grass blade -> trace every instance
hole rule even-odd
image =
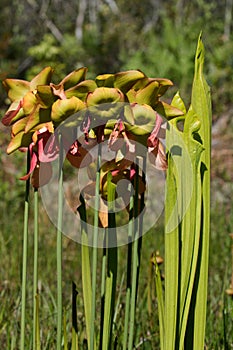
[[[36,330],[35,337],[35,342],[36,346],[35,348],[36,350],[40,350],[41,349],[40,338],[40,332],[39,315],[39,311],[40,299],[39,294],[36,294],[34,298],[35,298],[36,302],[36,308],[35,323],[36,321],[35,326]]]

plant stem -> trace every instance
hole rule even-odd
[[[33,282],[33,348],[34,350],[38,349],[39,345],[39,340],[37,337],[37,327],[40,325],[37,325],[38,314],[39,310],[38,303],[39,305],[38,284],[38,190],[36,187],[34,190],[34,261]]]
[[[142,244],[143,226],[143,212],[145,204],[145,193],[144,190],[141,194],[140,203],[140,210],[139,215],[140,213],[139,220],[139,229],[138,248],[138,257],[137,276],[137,285],[138,287],[140,267],[141,257]],[[142,181],[145,186],[146,184],[146,155],[142,156]],[[137,288],[136,292],[137,294],[137,290],[138,290]]]
[[[117,246],[116,227],[114,207],[115,195],[115,185],[111,183],[112,176],[110,171],[107,176],[107,182],[108,204],[108,220],[107,243],[108,248],[107,257],[107,272],[106,285],[105,296],[104,315],[103,338],[103,346],[102,350],[106,350],[111,349],[113,321],[115,300],[116,285],[117,273],[117,257],[118,253],[117,250]]]
[[[131,197],[130,201],[129,214],[129,225],[128,234],[129,240],[128,247],[127,270],[127,279],[126,302],[125,316],[124,327],[123,350],[127,350],[127,344],[128,330],[130,307],[131,303],[130,299],[132,290],[131,278],[132,272],[132,250],[133,228],[133,220],[132,222],[133,215],[136,219],[138,215],[138,201],[135,199],[138,198],[138,165],[137,170],[135,182],[135,198]],[[139,218],[139,228],[137,246],[136,251],[133,251],[135,255],[137,251],[137,268],[135,272],[136,274],[136,280],[135,303],[137,296],[137,290],[139,275],[140,259],[142,243],[143,219],[142,211],[144,206],[144,193],[142,193],[140,203],[140,212],[141,214]],[[142,181],[145,185],[146,179],[146,156],[143,156],[142,175]],[[132,342],[133,333],[132,335],[133,323],[134,322],[131,318],[132,323],[131,328],[131,337],[130,342]],[[134,259],[136,258],[134,255]]]
[[[175,220],[179,218],[178,209],[176,205],[177,196],[176,169],[171,154],[168,152],[168,165],[166,183],[165,217],[165,273],[166,277],[165,282],[165,309],[164,313],[165,325],[164,339],[161,340],[165,349],[177,349],[177,341],[176,337],[178,330],[178,317],[179,313],[178,311],[179,307],[178,303],[180,286],[179,281],[179,262],[180,258],[179,245],[179,225]],[[167,145],[172,145],[177,143],[173,143],[173,134],[168,127],[169,132],[167,132],[166,139]],[[169,228],[169,222],[171,227],[171,216],[172,218],[172,229]],[[172,142],[169,144],[169,140]]]
[[[27,254],[28,238],[28,234],[29,202],[29,201],[30,179],[30,178],[26,181],[25,192],[24,214],[24,220],[23,241],[23,252],[22,273],[22,291],[21,312],[21,329],[20,348],[21,350],[25,350],[25,325],[26,303],[26,294],[27,272]],[[30,166],[30,154],[28,149],[27,158],[27,173],[29,172]]]
[[[61,135],[59,135],[59,145],[60,149],[59,154],[59,172],[58,195],[58,210],[57,231],[57,350],[61,350],[62,332],[62,232],[63,210],[63,145]]]
[[[85,201],[81,193],[80,198],[81,205],[77,208],[80,215],[81,221],[81,232],[82,242],[81,246],[82,256],[82,284],[83,292],[84,306],[86,326],[86,330],[88,343],[88,348],[90,348],[90,336],[91,314],[91,305],[90,301],[92,300],[91,275],[90,262],[88,242],[88,237],[87,228],[86,221],[87,223]]]
[[[95,197],[95,201],[94,224],[93,242],[92,253],[92,294],[91,315],[90,338],[90,349],[93,350],[95,347],[94,335],[95,333],[95,322],[96,300],[96,286],[97,266],[97,262],[98,250],[97,246],[98,242],[98,231],[99,209],[99,203],[100,181],[100,175],[101,153],[101,143],[98,144],[97,166],[96,177]]]
[[[128,243],[127,264],[127,281],[126,294],[125,315],[124,325],[123,346],[123,350],[127,350],[128,329],[129,321],[130,302],[131,290],[131,284],[132,264],[132,246],[133,226],[133,205],[134,199],[132,195],[130,199],[129,213],[129,217],[128,236]]]
[[[128,350],[133,350],[134,332],[135,314],[136,310],[136,306],[137,286],[137,276],[139,264],[138,255],[139,242],[138,240],[139,236],[138,217],[138,204],[139,178],[138,159],[136,159],[136,164],[135,185],[134,208],[134,234],[132,246],[133,248],[133,254],[132,269],[133,267],[132,276],[132,283],[131,300],[130,304],[131,304],[130,312],[129,335]]]
[[[106,256],[107,251],[106,246],[106,236],[107,232],[105,230],[105,234],[103,248],[102,264],[101,283],[101,308],[100,327],[100,337],[99,346],[99,350],[102,350],[103,336],[104,314],[104,310],[105,296],[105,282],[106,266],[106,262],[107,254]]]

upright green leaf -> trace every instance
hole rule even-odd
[[[195,278],[198,273],[196,268],[198,259],[200,234],[201,210],[201,193],[200,162],[200,158],[203,148],[200,142],[194,139],[194,134],[200,129],[200,123],[197,118],[191,107],[185,117],[184,128],[183,134],[191,164],[191,169],[188,169],[189,164],[187,164],[186,159],[184,159],[183,168],[183,202],[188,203],[189,202],[187,210],[183,215],[181,235],[182,248],[181,255],[181,284],[180,307],[180,349],[183,349],[185,335],[188,329],[187,324],[188,317],[190,313],[190,305],[193,292],[193,287]],[[188,190],[190,186],[192,190],[190,194]],[[190,179],[190,173],[192,174]]]
[[[189,110],[183,117],[175,118],[169,122],[167,133],[168,167],[166,201],[166,218],[165,253],[165,333],[165,349],[172,349],[176,348],[182,350],[184,347],[184,340],[186,335],[188,319],[190,312],[190,307],[197,265],[200,233],[201,194],[200,187],[200,158],[203,148],[200,142],[200,138],[196,140],[196,134],[200,127],[200,123],[191,106]],[[172,105],[185,111],[186,109],[178,93],[173,100]],[[179,121],[183,121],[183,127],[179,127]]]
[[[211,143],[211,118],[212,114],[211,109],[211,100],[209,87],[203,75],[204,57],[204,46],[200,35],[197,46],[195,61],[195,71],[192,92],[192,105],[196,114],[200,117],[201,127],[199,132],[203,144],[204,150],[201,156],[201,167],[202,189],[202,223],[200,235],[201,239],[200,245],[201,249],[199,257],[199,278],[197,278],[195,282],[196,296],[196,302],[194,314],[194,330],[193,349],[203,349],[204,345],[206,318],[207,295],[208,273],[209,249],[210,217],[210,165]]]

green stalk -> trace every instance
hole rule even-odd
[[[132,287],[131,291],[130,310],[129,329],[129,333],[128,350],[132,350],[133,348],[134,335],[135,317],[136,308],[137,286],[137,281],[138,283],[137,275],[138,277],[139,259],[138,253],[139,245],[139,236],[138,213],[138,198],[139,180],[138,175],[139,177],[138,170],[139,172],[138,165],[138,159],[136,159],[136,164],[135,185],[134,208],[134,234],[132,246],[133,250],[132,269],[133,267],[132,276]]]
[[[100,176],[101,154],[101,143],[98,144],[97,166],[96,177],[95,197],[95,201],[94,224],[93,242],[92,253],[92,291],[91,314],[90,337],[90,348],[91,350],[95,349],[96,345],[95,344],[95,322],[96,300],[96,283],[97,269],[97,265],[98,247],[97,249],[98,241],[98,232],[99,210],[99,203],[100,181]]]
[[[132,247],[133,227],[133,207],[134,199],[132,195],[130,199],[129,211],[129,215],[128,236],[128,242],[127,265],[127,278],[126,295],[125,314],[124,325],[123,346],[123,350],[127,350],[128,331],[129,323],[130,302],[131,292],[131,284],[132,264]]]
[[[140,203],[139,230],[138,249],[138,257],[137,276],[137,286],[138,288],[139,276],[140,269],[141,255],[142,245],[143,227],[143,211],[145,204],[145,194],[143,191],[141,194]],[[146,184],[146,155],[142,156],[142,181],[145,186]],[[137,287],[136,292],[137,294],[138,289]],[[136,298],[137,300],[137,296],[136,294]]]
[[[39,305],[38,284],[38,190],[36,187],[34,190],[34,262],[33,283],[33,350],[39,349],[40,347],[40,338],[39,340],[38,335],[37,328],[39,327],[39,323],[37,326],[37,322],[39,317],[38,312],[39,314]]]
[[[117,245],[116,228],[114,207],[115,193],[115,185],[111,182],[112,176],[110,171],[107,176],[108,207],[108,226],[107,243],[109,247],[109,240],[111,240],[111,247],[108,248],[107,257],[107,269],[106,286],[105,297],[104,314],[103,337],[103,346],[102,350],[107,350],[112,348],[111,344],[112,342],[112,333],[114,312],[115,298],[116,289],[117,269]]]
[[[164,349],[168,350],[173,349],[177,349],[176,344],[176,340],[178,324],[178,296],[180,287],[179,286],[179,261],[180,257],[179,250],[179,234],[178,213],[178,209],[176,205],[177,195],[176,170],[171,152],[168,152],[168,165],[166,181],[165,213],[165,291],[165,310],[164,314],[165,324],[165,332],[163,341],[164,343]],[[177,145],[174,141],[174,131],[168,123],[168,128],[166,134],[166,141],[167,149],[170,151],[173,144]]]
[[[142,244],[143,226],[143,213],[142,213],[144,206],[144,191],[141,195],[140,204],[140,215],[138,220],[138,188],[139,184],[138,180],[138,164],[139,160],[136,158],[136,167],[135,192],[135,197],[131,198],[132,202],[132,207],[129,208],[134,211],[135,224],[134,227],[135,230],[134,235],[134,243],[129,245],[128,248],[128,266],[130,269],[127,274],[127,284],[126,305],[126,309],[124,331],[124,349],[128,348],[127,347],[128,325],[129,320],[130,321],[129,342],[130,346],[133,346],[133,336],[135,315],[135,311],[138,287],[140,266]],[[146,158],[145,154],[142,158],[142,181],[145,185],[146,179]],[[132,256],[132,245],[134,249],[133,252],[133,266],[132,287],[131,284],[131,272],[132,268],[131,264]],[[132,240],[133,232],[133,227],[131,224],[129,227],[129,236]],[[131,312],[129,315],[130,308],[131,304]],[[132,311],[132,305],[134,306]]]
[[[58,210],[57,231],[57,350],[60,350],[62,345],[62,232],[63,210],[63,147],[62,138],[60,134],[59,139],[59,145],[60,149],[59,154],[59,172],[58,195]]]
[[[102,262],[101,277],[101,308],[100,327],[100,335],[99,346],[99,350],[102,350],[103,338],[103,333],[104,317],[104,313],[105,295],[105,285],[106,263],[107,256],[106,241],[106,236],[107,232],[105,231],[104,245],[103,250]]]
[[[86,330],[88,343],[88,347],[90,350],[90,336],[91,314],[91,304],[92,296],[91,277],[90,258],[89,253],[88,238],[87,227],[86,222],[87,224],[86,211],[85,201],[81,193],[80,198],[81,205],[77,208],[80,215],[81,221],[81,232],[82,242],[81,246],[82,258],[82,285],[83,291],[84,307],[86,326]]]
[[[21,312],[21,329],[20,346],[20,350],[25,350],[25,325],[26,303],[26,295],[27,273],[27,257],[28,235],[28,230],[29,208],[29,198],[30,182],[30,178],[26,181],[25,192],[24,214],[24,219],[23,240],[23,252],[22,273],[22,291]],[[30,166],[30,154],[28,149],[27,158],[27,173],[29,172]]]

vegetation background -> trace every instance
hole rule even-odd
[[[29,80],[43,68],[50,65],[55,69],[54,77],[58,82],[71,71],[82,66],[88,66],[90,78],[102,73],[112,73],[127,69],[142,69],[148,76],[169,78],[175,83],[167,99],[178,89],[188,105],[193,75],[195,49],[199,33],[202,29],[206,53],[205,73],[212,91],[213,105],[212,194],[211,239],[206,349],[233,349],[233,302],[224,292],[230,286],[231,274],[231,248],[232,242],[229,235],[233,230],[233,148],[233,0],[216,1],[192,0],[126,0],[40,0],[0,0],[0,80],[11,77]],[[18,179],[25,171],[24,161],[20,153],[10,156],[6,156],[6,146],[10,139],[9,130],[1,125],[0,130],[0,275],[0,348],[5,349],[17,349],[12,340],[18,338],[19,320],[21,258],[24,185]],[[56,304],[54,298],[56,288],[55,271],[55,232],[45,213],[40,216],[41,228],[40,241],[40,287],[43,292],[41,314],[43,333],[43,349],[52,349],[51,340],[54,336],[54,316],[56,312]],[[72,280],[78,281],[80,277],[79,246],[64,237],[64,293],[68,314]],[[151,322],[148,313],[145,292],[141,295],[138,318],[138,338],[148,336],[149,349],[158,349],[158,334],[156,330],[156,315]],[[148,285],[148,276],[147,272],[151,253],[158,250],[163,253],[163,237],[162,228],[153,230],[145,236],[144,242],[141,290]],[[2,116],[8,104],[5,92],[0,86],[0,109]],[[80,296],[79,323],[83,323],[83,313]],[[30,304],[32,296],[29,292],[29,319],[31,316]],[[30,239],[29,258],[34,244]],[[33,269],[29,268],[29,278]]]

